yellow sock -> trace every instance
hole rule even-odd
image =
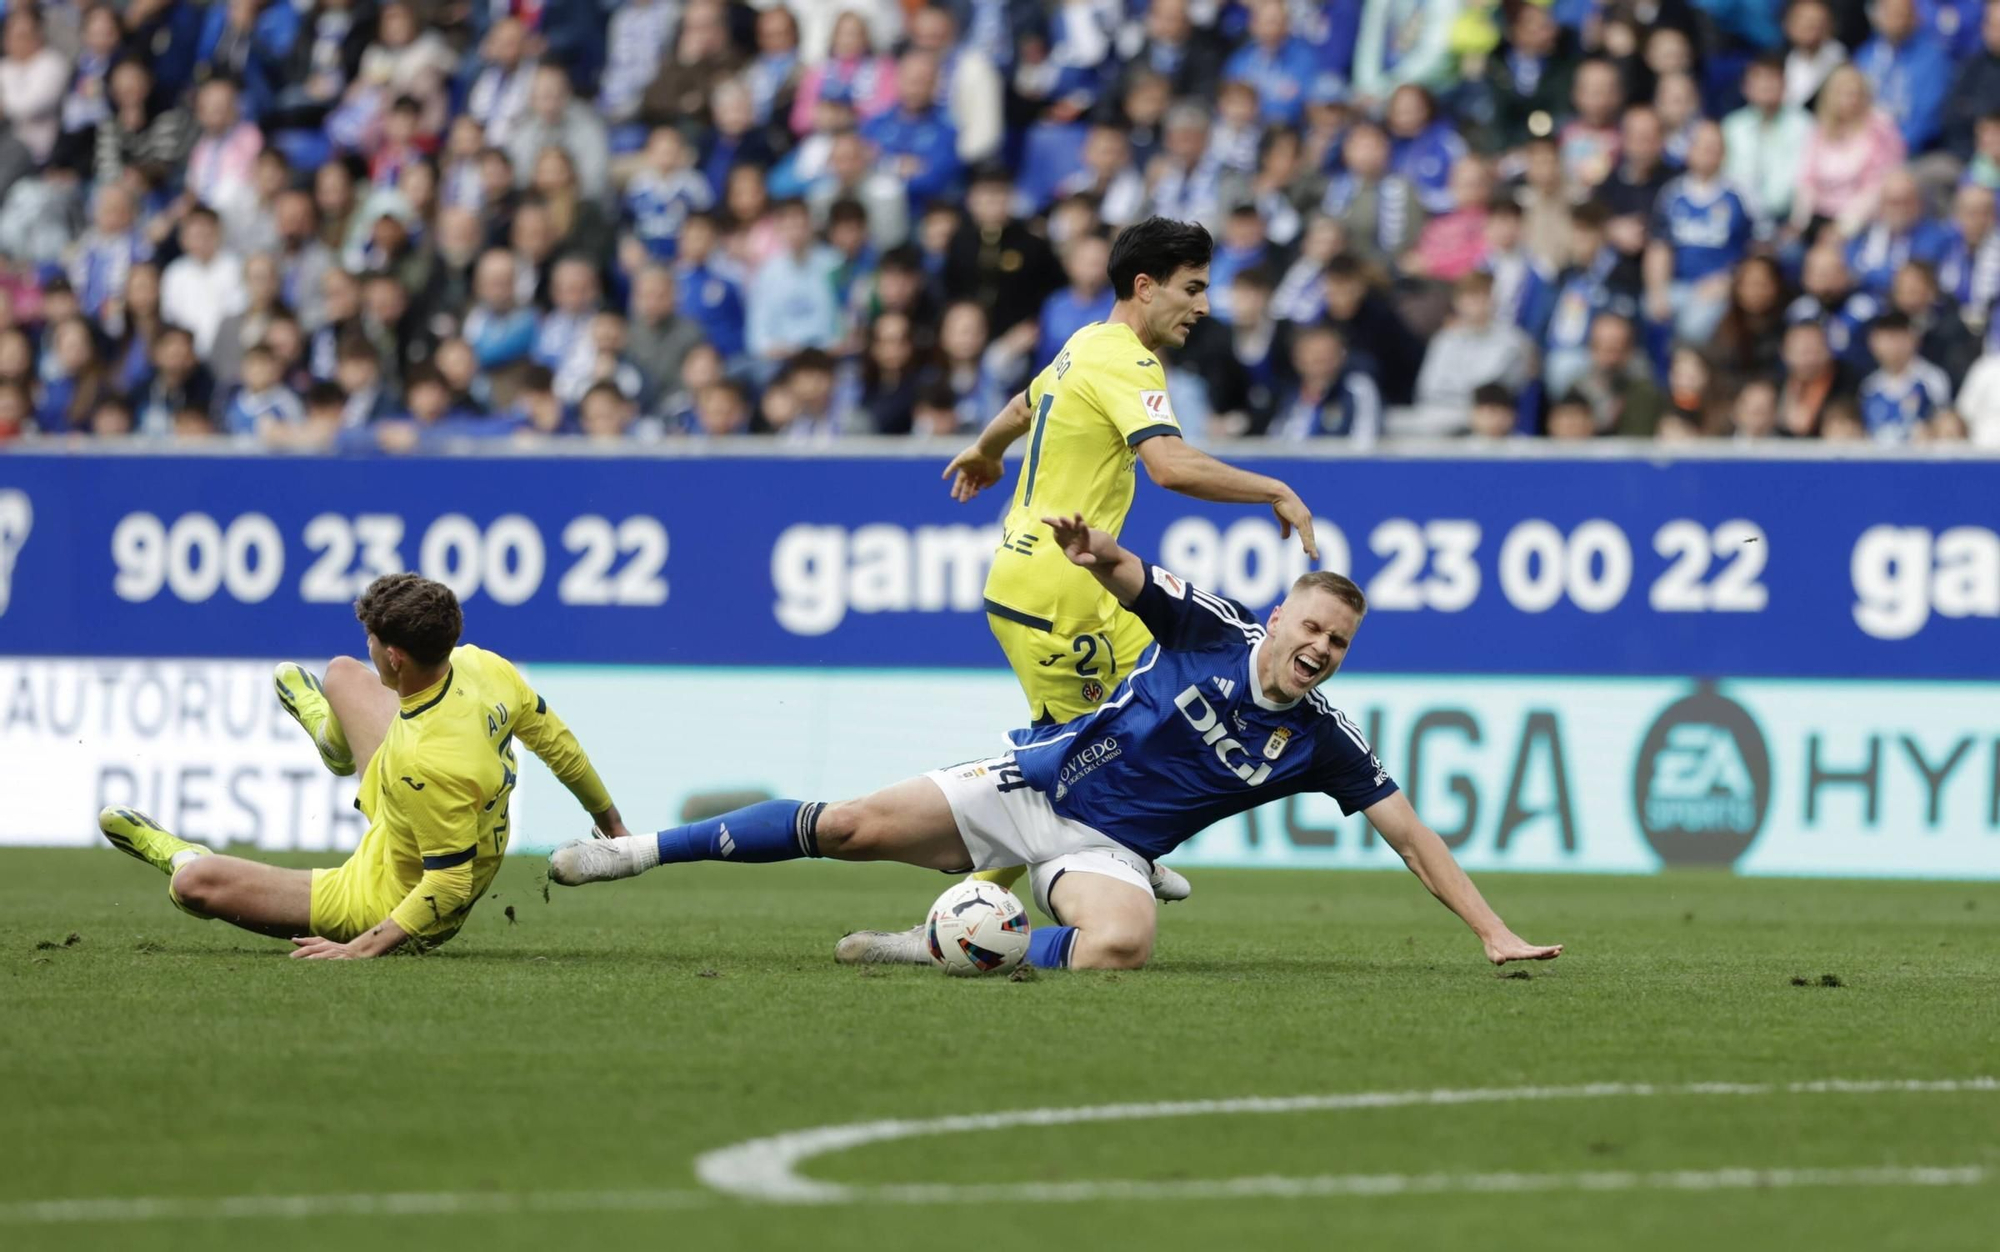
[[[1010,890],[1026,873],[1026,866],[1016,866],[1000,869],[981,871],[973,874],[972,878],[981,881],[990,882]]]

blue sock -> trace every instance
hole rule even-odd
[[[659,864],[714,860],[764,863],[819,856],[816,829],[824,804],[775,799],[739,809],[710,819],[660,831],[655,835]]]
[[[1031,934],[1025,963],[1038,968],[1068,968],[1077,930],[1070,926],[1036,927]]]

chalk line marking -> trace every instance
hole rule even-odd
[[[841,1203],[861,1188],[803,1177],[798,1171],[802,1163],[825,1154],[888,1141],[958,1132],[1216,1115],[1259,1114],[1534,1101],[1675,1096],[1745,1096],[2000,1091],[2000,1079],[1985,1077],[1963,1080],[1827,1080],[1784,1084],[1700,1083],[1671,1085],[1620,1083],[1449,1090],[1346,1093],[1310,1096],[1140,1103],[1021,1110],[917,1120],[897,1119],[813,1128],[756,1139],[703,1154],[696,1162],[696,1175],[709,1187],[740,1198],[779,1203]],[[1032,1199],[1037,1196],[1010,1191],[1009,1198]]]
[[[874,1143],[960,1131],[1213,1115],[1279,1113],[1572,1099],[1701,1096],[2000,1092],[2000,1078],[1958,1080],[1832,1080],[1783,1084],[1698,1083],[1673,1085],[1606,1083],[1573,1086],[1358,1093],[1035,1109],[919,1120],[890,1120],[815,1128],[753,1140],[705,1154],[696,1162],[697,1174],[712,1190],[484,1191],[291,1195],[96,1197],[0,1203],[0,1226],[40,1226],[168,1221],[225,1221],[673,1211],[729,1205],[731,1201],[815,1205],[956,1205],[999,1202],[1071,1203],[1112,1201],[1656,1191],[1694,1192],[1825,1187],[1952,1187],[2000,1184],[2000,1172],[1977,1165],[1513,1173],[1350,1174],[1186,1180],[1086,1180],[1050,1183],[844,1185],[802,1178],[796,1169],[813,1157]]]

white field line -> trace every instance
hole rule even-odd
[[[393,1217],[531,1214],[682,1209],[714,1203],[715,1194],[696,1190],[653,1190],[649,1191],[494,1192],[426,1192],[295,1195],[249,1195],[222,1197],[177,1196],[61,1199],[0,1205],[0,1225],[52,1225],[125,1222],[317,1219],[333,1217]]]
[[[717,1150],[697,1159],[697,1173],[713,1190],[407,1192],[303,1195],[107,1197],[0,1203],[0,1227],[165,1221],[270,1220],[669,1211],[716,1205],[732,1197],[749,1201],[834,1205],[952,1205],[1000,1202],[1072,1203],[1113,1201],[1639,1191],[1704,1191],[1816,1187],[1971,1186],[2000,1182],[1994,1171],[1978,1166],[1726,1169],[1639,1172],[1362,1174],[1246,1177],[1204,1180],[1091,1180],[1045,1183],[848,1186],[805,1179],[796,1174],[798,1164],[828,1152],[904,1138],[961,1131],[1208,1115],[1251,1114],[1570,1099],[1696,1096],[2000,1092],[2000,1079],[1986,1077],[1963,1080],[1833,1080],[1779,1084],[1704,1083],[1672,1085],[1603,1083],[1574,1086],[1361,1093],[1036,1109],[920,1120],[878,1121],[792,1132]]]
[[[982,1185],[915,1185],[847,1188],[839,1198],[805,1204],[965,1205],[1016,1202],[1055,1203],[1333,1197],[1361,1198],[1414,1195],[1661,1191],[1701,1192],[1746,1189],[1976,1186],[1995,1181],[1990,1170],[1975,1166],[1688,1170],[1644,1172],[1323,1175],[1299,1177],[1258,1176],[1211,1180],[1120,1180]],[[687,1190],[615,1192],[474,1192],[57,1200],[0,1207],[0,1225],[55,1225],[154,1222],[592,1213],[684,1210],[728,1203],[718,1193]]]
[[[2000,1079],[1983,1077],[1964,1080],[1827,1080],[1784,1084],[1700,1083],[1686,1084],[1602,1083],[1567,1086],[1349,1093],[1310,1096],[1141,1103],[1020,1110],[919,1120],[901,1119],[820,1127],[756,1139],[706,1153],[696,1160],[696,1174],[707,1186],[741,1198],[772,1202],[842,1202],[853,1187],[802,1177],[798,1167],[814,1157],[876,1143],[947,1133],[1164,1118],[1560,1100],[1676,1096],[1752,1096],[1835,1094],[2000,1092]]]

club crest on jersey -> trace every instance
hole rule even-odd
[[[1263,748],[1263,755],[1270,760],[1276,760],[1284,750],[1293,734],[1289,728],[1280,727],[1271,734]]]
[[[1140,399],[1148,419],[1155,422],[1171,422],[1175,420],[1167,392],[1160,390],[1141,390]]]
[[[1101,702],[1104,697],[1105,692],[1101,683],[1093,678],[1083,682],[1081,690],[1082,697],[1086,702],[1094,704]]]

